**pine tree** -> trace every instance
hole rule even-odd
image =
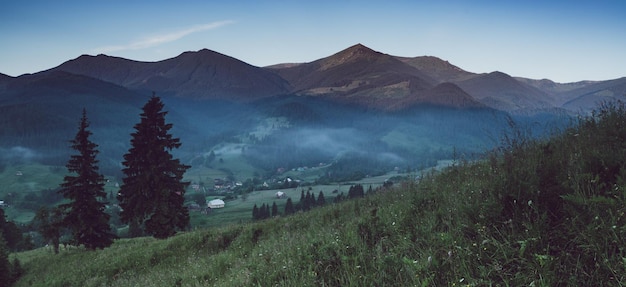
[[[351,186],[349,190],[348,197],[350,199],[362,197],[364,197],[365,193],[362,185],[360,184],[356,184],[358,185]]]
[[[289,215],[295,213],[295,208],[291,199],[292,198],[288,198],[286,202],[284,213],[285,215]]]
[[[165,122],[166,111],[162,111],[164,105],[159,98],[153,95],[144,106],[140,122],[134,126],[136,131],[132,133],[131,146],[128,153],[124,155],[123,183],[117,197],[121,208],[120,217],[121,221],[130,225],[141,226],[146,233],[158,238],[165,238],[175,235],[177,230],[183,230],[189,226],[189,211],[184,205],[185,188],[190,184],[182,181],[185,171],[190,167],[180,163],[180,159],[174,159],[170,152],[181,145],[180,140],[169,133],[172,125]]]
[[[324,191],[320,191],[318,196],[316,204],[319,206],[321,206],[325,205],[325,198],[323,192]]]
[[[253,220],[258,220],[259,218],[259,210],[256,204],[255,204],[252,211],[252,216]]]
[[[299,199],[298,208],[300,210],[306,210],[305,207],[306,203],[306,199],[304,189],[302,189],[301,192],[300,201]]]
[[[264,203],[261,208],[261,219],[264,219],[269,218],[270,213],[269,210],[269,205],[268,205]]]
[[[69,202],[59,206],[64,211],[63,225],[71,231],[73,242],[78,245],[83,245],[88,249],[93,250],[98,248],[102,249],[111,245],[115,236],[109,224],[109,216],[105,211],[105,200],[107,195],[104,191],[104,176],[99,173],[98,162],[96,158],[98,145],[92,142],[89,137],[93,134],[88,130],[89,124],[84,108],[78,131],[74,139],[70,141],[71,147],[79,153],[71,156],[66,166],[70,175],[66,175],[59,191]]]
[[[305,201],[305,210],[309,210],[313,207],[314,203],[314,199],[312,199],[312,196],[310,192],[308,191],[306,192]]]
[[[276,203],[277,202],[273,202],[271,210],[271,216],[274,217],[275,217],[279,215],[278,211],[278,207]]]

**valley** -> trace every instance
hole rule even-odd
[[[0,287],[46,287],[353,286],[626,286],[626,72],[625,1],[242,1],[138,1],[3,1],[0,10]]]
[[[173,125],[172,134],[181,140],[181,148],[173,151],[175,157],[191,167],[183,178],[190,183],[185,196],[185,205],[201,204],[216,198],[226,199],[226,207],[207,215],[193,211],[190,229],[220,227],[252,221],[252,206],[273,203],[272,195],[281,189],[297,203],[301,191],[322,192],[330,200],[355,184],[378,187],[391,177],[410,178],[417,172],[431,169],[446,161],[478,159],[502,145],[503,138],[521,135],[537,138],[546,137],[568,126],[577,115],[588,114],[599,102],[625,100],[626,78],[603,81],[561,84],[550,81],[516,78],[502,72],[480,74],[469,72],[436,57],[395,57],[358,44],[326,57],[307,63],[256,67],[228,56],[205,49],[157,62],[142,62],[102,55],[84,55],[42,72],[14,77],[3,77],[0,83],[0,180],[5,186],[0,192],[0,199],[5,201],[7,219],[27,226],[41,206],[52,207],[62,202],[56,191],[66,172],[65,165],[70,155],[68,142],[74,133],[82,108],[86,109],[98,150],[99,168],[107,179],[106,189],[112,222],[120,236],[125,237],[126,228],[116,217],[116,196],[121,180],[122,156],[129,150],[132,127],[138,120],[142,105],[152,94],[161,97],[165,105],[166,120]],[[277,201],[280,210],[284,210],[284,201]]]

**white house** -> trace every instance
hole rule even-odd
[[[207,205],[209,206],[208,207],[212,209],[217,208],[224,208],[225,204],[225,202],[223,200],[219,199],[216,199],[209,201]]]
[[[276,192],[275,197],[276,195],[276,198],[280,199],[284,197],[285,197],[285,193],[281,191],[277,191],[279,192]]]

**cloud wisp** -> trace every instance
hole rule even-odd
[[[188,35],[199,32],[216,29],[223,26],[234,23],[234,21],[227,20],[225,21],[221,21],[209,23],[207,24],[197,25],[184,29],[164,34],[153,35],[153,36],[143,38],[125,45],[117,45],[105,46],[94,49],[97,53],[108,53],[127,50],[138,50],[157,46],[166,43],[178,40]]]

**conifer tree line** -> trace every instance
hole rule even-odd
[[[284,207],[283,215],[288,215],[296,213],[298,211],[308,211],[315,207],[320,207],[326,205],[326,199],[323,191],[320,191],[316,198],[310,187],[306,192],[302,188],[299,202],[294,205],[292,198],[288,197]],[[364,188],[361,184],[358,184],[350,186],[347,197],[343,193],[343,192],[334,197],[332,203],[337,203],[347,199],[352,199],[365,197],[366,194],[369,195],[373,194],[377,191],[370,185],[366,193]],[[264,203],[260,206],[255,204],[252,211],[252,220],[261,220],[281,215],[275,202],[273,202],[270,210],[270,205]],[[392,181],[386,181],[382,188],[388,188],[392,186]]]
[[[180,140],[169,133],[173,125],[165,122],[167,112],[163,111],[164,105],[159,97],[153,95],[143,107],[139,122],[134,127],[135,131],[131,135],[131,147],[124,156],[122,171],[124,175],[117,198],[120,208],[119,215],[122,222],[129,225],[129,233],[130,237],[149,235],[159,238],[167,238],[189,227],[189,215],[184,203],[185,190],[189,183],[183,181],[183,175],[189,167],[173,157],[170,152],[181,146]],[[99,170],[97,157],[98,145],[91,141],[87,111],[83,110],[76,136],[70,141],[71,147],[76,153],[71,156],[66,166],[68,173],[65,177],[58,192],[66,199],[64,203],[52,209],[41,208],[35,218],[43,238],[52,243],[55,252],[58,253],[60,238],[63,233],[69,234],[71,238],[68,244],[84,247],[89,250],[102,249],[110,246],[117,237],[109,224],[110,216],[105,210],[107,195],[104,190],[104,177]]]

